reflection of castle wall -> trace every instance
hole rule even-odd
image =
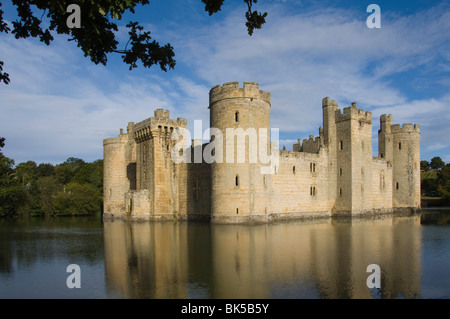
[[[368,264],[378,264],[381,268],[382,298],[393,298],[401,295],[409,298],[418,296],[420,291],[420,230],[410,225],[412,223],[419,224],[418,217],[407,218],[388,218],[349,223],[348,221],[335,223],[330,220],[312,224],[284,223],[267,226],[248,227],[243,225],[230,227],[216,225],[212,227],[212,234],[213,298],[267,298],[276,297],[276,287],[290,287],[294,281],[301,298],[302,290],[312,286],[316,287],[318,296],[325,298],[372,298],[371,291],[365,283],[369,275],[366,271]]]
[[[315,236],[316,246],[313,250],[314,264],[317,266],[314,270],[322,298],[372,298],[371,290],[367,288],[366,281],[370,273],[366,272],[367,266],[371,264],[378,264],[381,269],[381,294],[376,297],[391,298],[402,296],[409,298],[418,296],[420,292],[420,264],[421,260],[420,249],[421,242],[420,229],[411,225],[421,224],[418,216],[404,218],[398,217],[348,223],[333,222],[333,224],[324,236]]]
[[[301,298],[305,297],[338,298],[372,298],[371,291],[365,283],[369,275],[366,271],[368,264],[378,264],[381,268],[381,291],[378,297],[391,298],[402,296],[409,298],[419,296],[420,290],[421,235],[419,217],[386,217],[369,220],[325,219],[308,223],[297,222],[256,225],[222,225],[203,223],[126,223],[118,221],[105,222],[105,271],[108,284],[121,292],[124,298],[183,298],[201,295],[206,298],[276,298],[287,297]]]
[[[262,225],[247,226],[241,225],[215,225],[212,229],[211,237],[212,245],[212,265],[213,271],[212,294],[212,298],[270,298],[270,291],[268,291],[271,258],[267,240],[268,240],[267,227]]]
[[[186,289],[187,273],[187,248],[186,233],[183,229],[179,229],[178,224],[170,223],[141,223],[129,224],[118,221],[104,222],[105,262],[105,272],[108,284],[121,292],[122,296],[128,298],[184,298],[188,295]]]

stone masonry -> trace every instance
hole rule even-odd
[[[311,218],[404,212],[414,212],[420,209],[420,127],[416,124],[393,124],[391,115],[381,115],[378,136],[378,157],[372,156],[372,113],[357,108],[356,103],[341,110],[335,102],[327,97],[322,100],[323,127],[319,128],[319,136],[311,136],[294,144],[293,151],[278,150],[270,139],[270,93],[260,90],[257,83],[246,81],[241,89],[236,81],[213,87],[210,92],[210,126],[221,133],[211,131],[211,142],[203,144],[193,139],[191,145],[174,133],[186,131],[187,121],[181,118],[171,119],[168,112],[158,108],[152,117],[138,123],[129,123],[125,134],[121,128],[119,137],[104,139],[104,218],[116,218],[134,220],[205,220],[217,223],[263,222],[299,218]],[[212,161],[204,158],[205,153],[211,155]],[[179,144],[183,147],[174,151]],[[251,154],[257,154],[256,161]]]

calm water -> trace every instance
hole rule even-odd
[[[0,298],[450,298],[450,210],[424,210],[421,216],[352,220],[325,220],[314,222],[294,222],[263,225],[212,225],[201,223],[127,223],[116,221],[102,223],[99,218],[15,219],[0,219]],[[381,269],[381,290],[369,289],[365,282],[370,273],[365,271],[369,264],[378,264]],[[78,264],[81,270],[81,288],[67,289],[66,280],[70,274],[65,270],[69,264]]]

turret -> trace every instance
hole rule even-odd
[[[393,157],[392,153],[393,149],[393,142],[391,130],[392,123],[393,119],[391,114],[387,115],[384,114],[380,116],[380,129],[378,132],[378,148],[379,158],[383,158],[390,163],[392,163]]]
[[[210,122],[211,128],[217,128],[222,132],[223,148],[216,151],[222,151],[223,157],[223,163],[213,162],[211,167],[212,181],[211,218],[213,222],[233,222],[252,219],[265,219],[270,207],[269,191],[267,186],[270,182],[270,176],[265,177],[261,174],[260,147],[268,156],[270,152],[270,93],[259,90],[258,84],[253,82],[244,82],[242,89],[237,82],[231,82],[212,88],[210,92]],[[264,131],[265,135],[261,135],[260,129]]]
[[[103,168],[104,172],[103,179],[104,215],[107,216],[121,215],[126,209],[124,199],[124,195],[130,188],[130,184],[131,182],[127,175],[127,166],[130,156],[127,151],[131,148],[129,141],[129,134],[124,134],[122,128],[118,137],[105,139],[103,142],[104,154]]]
[[[133,130],[133,136],[136,143],[137,162],[136,169],[136,189],[148,197],[149,207],[138,207],[136,202],[134,206],[136,212],[143,212],[149,214],[151,219],[163,218],[170,216],[178,212],[179,201],[177,196],[178,184],[178,167],[174,162],[172,158],[172,149],[178,141],[172,138],[172,135],[177,128],[186,128],[186,120],[181,118],[174,119],[170,119],[168,110],[158,109],[154,111],[154,116],[136,124]],[[139,199],[140,202],[148,206],[147,201]],[[135,194],[136,199],[135,202],[139,200]]]
[[[420,208],[420,126],[416,124],[408,124],[401,126],[397,124],[391,126],[393,150],[392,149],[393,163],[393,204],[394,208]]]
[[[366,199],[370,196],[372,184],[371,170],[372,156],[372,113],[357,108],[356,101],[350,106],[335,112],[336,126],[337,172],[337,193],[336,210],[343,212],[359,212],[370,209],[371,201]]]

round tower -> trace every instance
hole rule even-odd
[[[118,137],[105,139],[103,143],[104,149],[104,155],[103,166],[104,172],[103,177],[104,217],[112,217],[121,215],[126,211],[125,202],[125,194],[129,189],[130,182],[127,176],[126,154],[125,150],[128,139],[128,136],[121,131],[120,135]]]
[[[401,126],[397,124],[391,126],[391,130],[393,138],[393,203],[394,208],[420,208],[420,126],[416,124],[408,124]]]
[[[222,147],[215,152],[222,152],[222,161],[213,162],[211,169],[212,186],[211,201],[211,222],[233,222],[265,220],[270,209],[270,175],[261,175],[261,167],[271,165],[268,156],[270,152],[270,93],[259,90],[259,84],[245,81],[242,89],[237,82],[232,82],[213,87],[210,92],[210,126],[222,133]],[[215,136],[210,136],[213,141]]]

